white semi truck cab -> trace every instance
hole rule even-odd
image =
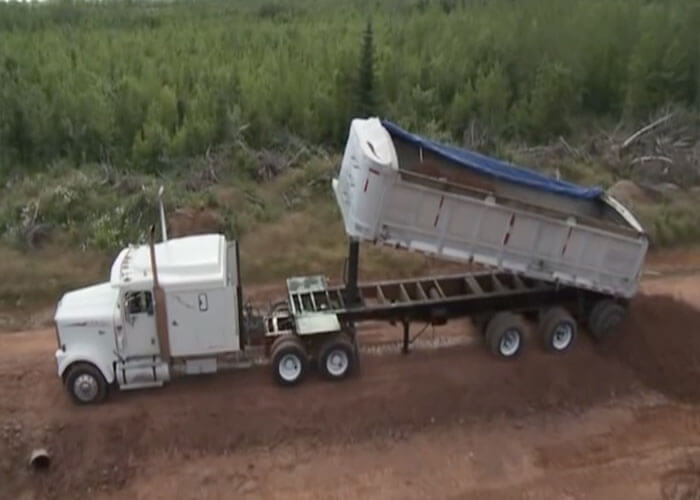
[[[181,360],[185,372],[192,373],[210,372],[216,370],[216,355],[240,351],[241,335],[240,295],[236,244],[227,242],[223,235],[209,234],[175,239],[153,245],[131,246],[122,250],[112,265],[109,282],[67,293],[59,302],[55,316],[59,344],[56,354],[59,375],[66,379],[76,400],[87,402],[104,395],[98,375],[108,384],[116,382],[121,388],[137,388],[161,385],[170,379],[173,368],[172,359]],[[158,314],[164,314],[164,332],[159,332]],[[156,263],[157,280],[154,284],[152,256]],[[159,305],[157,298],[159,292],[163,296]]]

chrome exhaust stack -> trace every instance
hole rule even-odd
[[[170,351],[165,294],[159,283],[156,260],[154,239],[155,235],[155,224],[150,227],[149,242],[150,256],[153,281],[153,286],[154,308],[156,323],[156,329],[159,342],[161,360],[167,363],[170,359]]]

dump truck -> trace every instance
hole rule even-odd
[[[55,354],[59,376],[76,404],[101,402],[110,388],[131,389],[161,386],[176,376],[208,373],[267,362],[277,383],[290,386],[299,383],[314,365],[328,380],[341,380],[352,373],[358,361],[358,325],[364,321],[386,321],[401,324],[403,353],[410,351],[412,323],[441,324],[458,317],[471,318],[495,356],[506,359],[515,358],[524,345],[528,322],[535,321],[537,334],[544,348],[559,354],[571,348],[582,323],[595,338],[605,338],[624,318],[627,302],[635,295],[648,242],[641,225],[621,204],[598,188],[585,188],[467,150],[453,148],[407,132],[392,123],[374,118],[353,120],[337,177],[331,181],[349,242],[342,282],[334,284],[323,275],[290,277],[286,281],[287,296],[262,313],[245,301],[241,282],[238,244],[217,233],[168,239],[162,201],[160,207],[162,242],[155,243],[155,225],[151,229],[148,243],[124,248],[114,261],[108,282],[66,293],[58,303],[55,320],[58,347]],[[360,241],[409,250],[465,264],[463,273],[359,283]]]

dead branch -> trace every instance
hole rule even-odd
[[[570,155],[574,157],[578,157],[579,153],[572,148],[564,138],[563,136],[559,136],[559,141]]]
[[[287,160],[285,165],[284,168],[286,169],[294,165],[304,153],[308,153],[308,149],[307,147],[302,145],[298,151],[294,155],[294,156]]]
[[[634,159],[631,163],[634,165],[640,163],[645,163],[649,161],[660,161],[669,164],[673,165],[674,163],[672,159],[664,156],[643,156]]]
[[[247,200],[261,208],[265,208],[265,204],[264,201],[252,193],[246,191],[245,196]]]
[[[586,152],[582,152],[580,149],[574,148],[565,140],[563,136],[559,136],[559,141],[563,146],[570,156],[574,157],[574,158],[587,160],[590,158]]]
[[[645,126],[634,133],[624,141],[621,147],[622,151],[628,147],[635,142],[638,138],[656,128],[669,120],[673,115],[673,113],[669,113],[664,116]]]
[[[34,212],[29,225],[31,227],[35,225],[37,217],[38,217],[39,210],[41,199],[42,198],[38,198],[36,203]]]

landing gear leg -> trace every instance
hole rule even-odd
[[[350,238],[348,249],[348,257],[346,263],[346,271],[345,275],[346,283],[346,300],[351,307],[357,306],[360,302],[358,290],[358,278],[359,256],[359,241]]]
[[[409,349],[410,339],[409,335],[410,333],[410,324],[408,320],[402,320],[403,328],[403,343],[402,352],[404,355],[409,353]]]

